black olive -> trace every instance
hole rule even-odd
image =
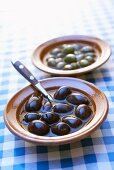
[[[68,124],[69,126],[73,128],[77,128],[81,126],[82,125],[82,121],[78,118],[73,116],[65,116],[67,117],[63,117],[62,120],[64,122]]]
[[[90,107],[84,104],[80,105],[77,107],[77,108],[75,113],[77,117],[78,117],[83,120],[85,120],[89,118],[92,114],[92,111]]]
[[[37,96],[39,97],[35,96],[31,96],[29,100],[27,102],[25,106],[25,110],[28,112],[33,112],[37,111],[41,108],[42,104],[42,96]]]
[[[70,105],[66,104],[58,104],[56,105],[55,105],[53,109],[55,113],[60,114],[70,114],[74,111],[73,110],[74,107]]]
[[[66,99],[68,102],[74,105],[87,104],[89,104],[89,101],[86,97],[79,94],[72,94],[74,95],[69,95]]]
[[[52,107],[51,103],[47,102],[45,103],[44,104],[42,107],[41,111],[43,112],[47,112],[51,111]]]
[[[60,116],[56,114],[49,112],[48,113],[44,113],[41,118],[41,120],[45,121],[46,123],[51,124],[58,122],[60,120]]]
[[[41,115],[36,113],[26,113],[26,115],[24,117],[24,121],[27,122],[31,122],[31,121],[40,119]]]
[[[67,124],[63,122],[58,122],[60,123],[54,124],[51,128],[52,132],[57,135],[65,135],[69,133],[70,132],[70,128]]]
[[[71,95],[71,90],[67,87],[65,86],[60,87],[56,92],[55,91],[54,98],[58,100],[64,100],[70,93]]]
[[[28,131],[34,134],[41,136],[46,135],[46,136],[50,136],[50,128],[51,130],[51,136],[60,135],[58,136],[64,135],[68,135],[66,134],[72,133],[80,129],[86,122],[90,121],[93,115],[93,111],[90,105],[91,104],[89,98],[83,94],[79,93],[80,92],[72,93],[72,92],[70,88],[65,86],[61,86],[58,90],[57,89],[53,96],[56,103],[57,104],[51,104],[45,97],[43,101],[43,95],[37,96],[37,93],[34,93],[25,104],[24,117],[22,121],[28,128]]]
[[[33,120],[35,121],[30,122],[28,126],[28,130],[32,133],[36,134],[41,136],[47,134],[49,132],[50,128],[51,127],[47,126],[49,125],[44,122],[40,120]]]

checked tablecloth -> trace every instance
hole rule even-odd
[[[0,14],[0,169],[3,170],[49,170],[114,170],[114,0],[79,0],[81,1],[74,0],[66,1],[62,0],[54,1],[43,1],[38,0],[36,5],[33,3],[22,4],[17,8],[16,2],[14,10],[7,6],[6,10],[1,10]],[[34,49],[40,44],[50,39],[57,37],[72,34],[80,34],[94,36],[98,37],[107,41],[111,48],[112,54],[108,62],[98,69],[90,73],[77,77],[93,83],[104,92],[108,99],[109,103],[109,111],[108,116],[104,123],[96,131],[86,138],[78,142],[54,147],[40,146],[26,142],[13,135],[4,124],[3,115],[6,104],[15,93],[28,84],[15,70],[10,63],[10,58],[13,57],[20,59],[35,75],[39,80],[47,77],[51,77],[51,75],[43,73],[34,67],[31,62],[31,56]],[[27,8],[22,9],[23,6]]]

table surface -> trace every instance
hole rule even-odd
[[[51,170],[91,170],[114,170],[114,10],[114,1],[110,0],[106,1],[102,0],[80,0],[80,2],[73,0],[67,1],[63,0],[51,1],[38,0],[36,4],[20,2],[14,6],[10,3],[3,7],[0,14],[0,170],[21,170],[25,169]],[[31,62],[31,56],[33,51],[37,46],[46,41],[53,38],[66,35],[71,35],[74,34],[80,34],[94,36],[98,37],[108,42],[112,50],[112,54],[108,62],[98,69],[85,75],[77,77],[93,83],[104,92],[108,99],[109,103],[109,111],[108,116],[104,123],[96,131],[86,138],[78,142],[54,147],[40,146],[26,142],[13,135],[7,128],[4,123],[3,117],[5,106],[12,96],[14,94],[19,90],[28,84],[26,80],[15,71],[10,62],[10,58],[13,57],[21,60],[34,74],[38,79],[42,79],[46,77],[51,77],[51,75],[43,73],[33,66]]]

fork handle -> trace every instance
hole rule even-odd
[[[47,98],[48,98],[48,99],[50,102],[54,100],[53,99],[51,95],[49,94],[48,93],[42,86],[41,84],[33,75],[20,61],[11,61],[15,69],[24,77],[37,89]]]
[[[15,61],[17,62],[12,62],[13,65],[18,72],[28,80],[31,84],[35,86],[38,82],[38,81],[28,69],[19,61]]]

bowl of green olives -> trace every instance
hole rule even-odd
[[[48,92],[57,102],[53,105],[38,91],[35,90],[32,85],[27,86],[15,94],[8,103],[5,110],[4,115],[4,119],[6,124],[8,128],[12,133],[25,140],[29,142],[36,143],[40,145],[59,145],[78,141],[84,138],[89,135],[97,129],[102,123],[105,119],[107,115],[108,111],[108,102],[106,97],[103,92],[99,90],[96,86],[86,81],[74,78],[62,77],[56,78],[50,78],[42,80],[41,79],[41,83]]]
[[[41,70],[48,73],[62,76],[69,75],[77,75],[85,73],[93,70],[96,69],[102,65],[109,59],[111,52],[109,45],[104,41],[98,38],[81,35],[73,35],[71,36],[66,36],[53,39],[46,42],[42,44],[35,49],[33,54],[32,57],[32,61],[35,66]]]

